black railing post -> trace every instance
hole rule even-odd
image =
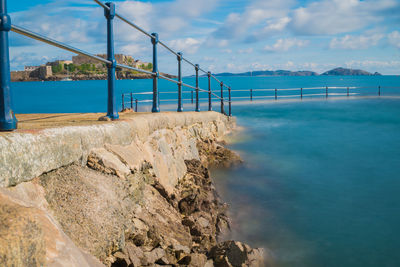
[[[301,99],[303,99],[303,88],[301,88]]]
[[[9,49],[9,42],[8,33],[11,29],[11,20],[7,12],[7,5],[6,0],[0,0],[0,131],[9,131],[17,129],[17,120],[14,113],[12,109],[10,82],[10,72]]]
[[[107,115],[110,119],[115,120],[119,118],[116,105],[115,92],[115,85],[116,65],[117,63],[115,59],[114,52],[114,48],[113,25],[113,20],[115,16],[115,4],[111,2],[104,4],[109,8],[104,10],[105,12],[105,16],[107,20],[107,59],[112,63],[107,66],[108,68],[108,110]]]
[[[253,101],[253,89],[250,89],[250,101]]]
[[[208,111],[212,111],[212,98],[211,83],[211,72],[208,72],[208,92],[209,102],[209,106]]]
[[[195,110],[196,112],[200,112],[199,97],[199,65],[197,64],[195,65],[196,79],[196,106]]]
[[[379,86],[378,95],[381,96],[381,86]]]
[[[181,67],[182,59],[182,54],[183,53],[179,52],[177,57],[178,63],[178,99],[178,107],[177,111],[179,112],[183,112],[182,97],[182,71]]]
[[[347,87],[347,97],[349,97],[349,87]]]
[[[135,112],[138,112],[138,99],[135,99]]]
[[[275,88],[275,100],[277,100],[277,88]]]
[[[125,105],[124,94],[122,94],[122,110],[125,110]]]
[[[191,104],[195,103],[194,102],[194,94],[192,89],[191,91]]]
[[[328,87],[326,87],[326,98],[328,98]]]
[[[152,33],[153,39],[152,37],[151,41],[153,45],[153,71],[154,75],[153,80],[153,102],[152,113],[156,113],[160,112],[159,101],[158,83],[159,75],[158,69],[157,50],[157,45],[159,41],[158,34],[156,33]]]
[[[133,112],[133,94],[131,91],[130,95],[131,109]]]
[[[229,98],[229,116],[231,117],[232,116],[231,103],[231,87],[228,88]]]
[[[220,85],[221,85],[221,113],[224,114],[225,114],[224,109],[224,98],[223,89],[224,85],[222,81]]]

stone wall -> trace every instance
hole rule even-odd
[[[85,165],[89,153],[94,149],[108,146],[129,145],[135,142],[143,142],[152,134],[162,130],[184,128],[190,129],[194,136],[215,136],[222,137],[230,128],[234,120],[215,112],[206,112],[200,113],[189,112],[185,113],[167,113],[138,115],[133,119],[100,125],[46,129],[35,133],[13,133],[0,137],[0,180],[0,187],[7,187],[31,180],[44,173],[78,161]]]
[[[31,71],[13,71],[9,74],[11,74],[11,81],[26,81],[31,79],[30,76]]]

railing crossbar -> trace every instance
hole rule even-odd
[[[126,69],[135,71],[151,75],[156,75],[155,73],[141,69],[140,69],[133,67],[121,64],[118,64],[117,62],[116,67]]]
[[[112,64],[109,60],[93,55],[85,51],[75,48],[71,46],[43,36],[39,34],[35,33],[17,25],[13,24],[11,27],[11,31],[28,37],[37,40],[54,46],[80,55],[86,56],[93,59],[107,64]]]

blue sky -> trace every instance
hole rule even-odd
[[[312,70],[320,73],[335,67],[359,68],[373,72],[377,71],[386,74],[400,74],[400,0],[194,0],[174,0],[140,1],[116,1],[117,11],[150,32],[158,32],[162,40],[202,67],[215,72],[240,72],[252,70],[286,69],[291,70]],[[90,0],[52,0],[30,1],[26,0],[14,1],[8,0],[8,7],[13,23],[93,53],[105,53],[106,49],[105,20],[102,9]],[[10,38],[11,69],[20,70],[25,65],[38,65],[57,59],[69,59],[73,54],[11,33]],[[151,61],[151,47],[149,39],[117,19],[115,23],[116,52],[127,54],[144,61]],[[160,71],[172,73],[176,73],[176,58],[160,47]],[[189,74],[194,70],[189,66],[185,66],[185,74]]]

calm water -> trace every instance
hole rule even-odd
[[[236,137],[240,141],[233,145],[233,149],[239,151],[245,161],[245,165],[234,170],[214,171],[213,175],[223,198],[230,204],[233,220],[233,238],[248,242],[253,245],[269,248],[277,266],[400,266],[400,193],[400,99],[359,99],[352,100],[279,103],[237,108],[238,120],[240,125],[247,128]]]
[[[302,266],[306,267],[321,266],[400,266],[400,141],[400,100],[395,98],[325,100],[320,97],[319,101],[270,102],[262,105],[234,105],[233,111],[244,131],[239,133],[232,148],[239,151],[246,163],[235,170],[214,171],[215,180],[224,200],[230,203],[233,220],[233,238],[258,246],[269,247],[276,266]],[[106,112],[106,81],[82,81],[78,82],[46,82],[12,83],[14,107],[17,113],[79,112]],[[376,95],[378,86],[400,86],[400,77],[396,76],[378,77],[238,77],[222,79],[236,89],[284,88],[324,86],[368,86],[358,94]],[[117,94],[132,92],[148,92],[152,89],[151,80],[117,81]],[[162,95],[161,110],[174,109],[175,101],[172,106],[167,106],[170,102],[164,100],[176,98],[176,86],[161,80],[160,85]],[[386,88],[382,91],[383,96],[400,95],[400,89]],[[193,110],[193,105],[186,100],[184,110]],[[237,92],[233,96],[246,97],[249,92]],[[136,95],[141,100],[150,99],[150,95]],[[200,86],[205,87],[208,80],[202,78]],[[185,93],[183,98],[190,99],[190,93]],[[193,83],[193,78],[187,78],[185,82]],[[213,88],[218,89],[218,85],[213,82]],[[140,106],[140,110],[146,110],[145,106]]]
[[[26,82],[12,83],[13,105],[16,113],[59,113],[82,112],[106,112],[107,102],[107,81],[79,81],[77,82]],[[248,90],[253,89],[277,88],[279,89],[292,88],[348,86],[369,87],[361,89],[351,91],[361,95],[377,95],[378,86],[385,86],[381,94],[386,95],[400,94],[400,89],[386,87],[400,85],[400,76],[380,76],[362,77],[350,76],[344,77],[330,76],[317,76],[315,77],[225,77],[220,78],[234,90],[246,89],[246,92],[233,92],[232,97],[243,97],[239,100],[248,100],[250,94]],[[117,103],[121,109],[121,94],[133,92],[136,99],[141,100],[151,100],[151,95],[138,94],[136,93],[151,92],[152,88],[152,80],[119,80],[116,87]],[[162,110],[176,110],[177,85],[161,79],[159,85]],[[184,88],[184,110],[194,110],[190,100],[191,94],[189,90]],[[260,96],[269,96],[271,100],[275,92],[270,91],[258,92],[254,91],[253,96],[256,98]],[[200,97],[203,101],[201,107],[204,111],[208,106],[206,102],[208,98],[208,93],[200,93]],[[278,98],[282,98],[289,94],[299,95],[300,91],[281,91]],[[200,88],[208,88],[208,78],[200,78]],[[220,86],[212,79],[212,88],[216,94],[220,94]],[[325,90],[304,91],[304,94],[324,94]],[[148,111],[150,106],[140,103],[138,111]],[[195,85],[195,78],[185,78],[183,82]],[[346,93],[346,90],[331,90],[331,93]],[[214,104],[217,110],[218,103],[216,100]]]

